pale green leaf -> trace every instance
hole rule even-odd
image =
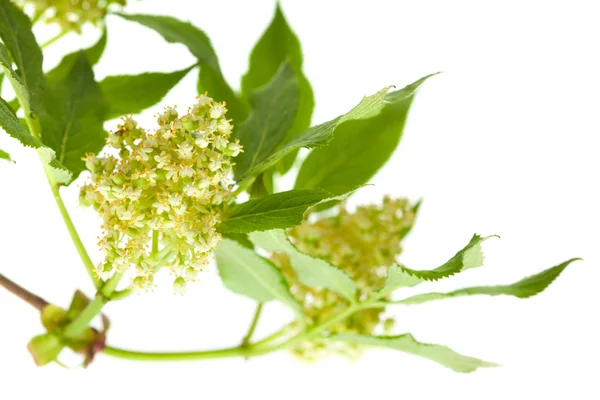
[[[107,107],[97,83],[94,78],[94,74],[83,52],[80,52],[79,58],[68,75],[62,81],[50,82],[45,94],[45,114],[41,116],[42,140],[56,152],[59,161],[74,173],[73,179],[77,177],[84,168],[84,162],[82,158],[87,153],[98,153],[104,145],[106,133],[103,127]]]
[[[159,33],[169,43],[180,43],[186,46],[191,53],[196,57],[200,65],[200,73],[198,90],[200,94],[207,90],[209,95],[217,101],[226,101],[229,110],[227,115],[238,124],[245,120],[247,111],[244,104],[237,96],[224,79],[217,56],[207,35],[202,31],[188,22],[183,22],[171,17],[148,15],[131,15],[117,14],[125,19],[139,23]]]
[[[307,286],[315,288],[325,288],[340,294],[351,302],[355,302],[357,289],[353,281],[344,271],[322,259],[313,257],[301,252],[289,240],[284,230],[271,230],[263,232],[254,232],[249,234],[250,240],[256,245],[270,252],[281,252],[285,253],[289,256],[292,267],[297,274],[300,282]]]
[[[137,75],[127,75],[111,76],[107,77],[99,83],[102,92],[109,106],[109,110],[105,118],[111,119],[130,114],[135,114],[158,103],[193,67],[190,67],[185,69],[168,73],[152,72],[144,73]]]
[[[302,221],[305,213],[308,208],[325,200],[331,198],[331,194],[322,190],[308,189],[310,190],[295,190],[273,194],[257,199],[253,199],[241,204],[234,206],[219,227],[220,231],[226,233],[246,233],[256,231],[262,231],[274,229],[281,229],[299,225]]]
[[[52,334],[47,333],[47,334],[38,335],[31,339],[27,346],[27,347],[37,366],[43,366],[56,359],[64,347],[64,345],[61,341],[60,338]]]
[[[299,303],[291,294],[287,283],[278,267],[268,260],[258,255],[252,250],[244,247],[234,240],[224,239],[219,245],[216,251],[217,264],[220,276],[225,286],[233,292],[249,297],[261,303],[276,300],[280,301],[287,305],[298,315],[302,316],[302,309]]]
[[[269,84],[255,91],[250,99],[251,109],[249,118],[237,128],[237,137],[245,150],[236,159],[234,170],[236,178],[243,176],[250,170],[270,156],[284,139],[295,118],[298,101],[298,81],[289,63],[284,63]]]
[[[44,89],[44,75],[42,69],[43,57],[32,30],[32,25],[28,17],[14,4],[8,0],[0,0],[0,37],[17,67],[17,73],[19,77],[19,84],[23,86],[15,88],[19,97],[24,104],[26,112],[30,110],[40,113],[42,109],[42,93]],[[7,73],[12,84],[13,78],[11,73]]]
[[[273,77],[284,62],[289,62],[298,80],[298,105],[295,118],[284,140],[288,141],[309,128],[314,104],[314,95],[310,84],[302,70],[303,57],[300,42],[286,20],[279,4],[278,4],[272,21],[252,50],[249,63],[249,69],[242,79],[242,93],[247,99],[254,90],[268,83]],[[279,172],[284,173],[290,168],[294,161],[297,152],[292,152],[277,165]]]
[[[571,263],[580,259],[574,258],[542,272],[526,278],[513,284],[506,285],[473,287],[461,289],[447,293],[429,293],[416,295],[399,301],[391,302],[389,304],[419,304],[431,301],[463,296],[478,295],[487,295],[491,296],[506,295],[521,298],[527,298],[535,295],[546,289],[562,272]]]
[[[57,161],[55,152],[29,133],[16,116],[12,108],[4,100],[0,98],[0,126],[12,137],[21,142],[24,146],[33,148],[37,150],[43,163],[48,165],[48,171],[56,182],[61,183],[66,183],[71,181],[72,174],[61,164]]]
[[[385,97],[390,88],[389,86],[370,96],[364,97],[360,103],[347,113],[329,121],[313,127],[281,146],[269,156],[261,162],[255,165],[251,168],[238,180],[238,184],[243,187],[253,180],[259,174],[268,168],[273,165],[283,157],[293,151],[302,147],[310,148],[327,145],[332,140],[334,131],[341,123],[351,120],[371,117],[378,114],[383,108]]]
[[[388,160],[397,146],[402,135],[409,109],[417,89],[431,74],[397,91],[388,93],[385,99],[383,108],[379,114],[371,118],[349,121],[340,125],[334,132],[334,139],[325,147],[313,149],[302,164],[294,188],[321,188],[335,194],[344,193],[357,186],[367,183]]]
[[[445,346],[418,342],[411,334],[404,334],[396,336],[372,336],[356,334],[337,334],[330,336],[331,339],[360,345],[390,348],[422,357],[436,362],[457,372],[467,373],[472,372],[481,367],[494,367],[499,365],[460,354]]]

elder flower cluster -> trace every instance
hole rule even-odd
[[[108,132],[107,151],[119,152],[116,157],[111,155],[99,157],[89,153],[84,160],[91,174],[91,182],[82,187],[80,197],[82,204],[92,206],[103,218],[103,235],[98,243],[107,258],[96,268],[99,276],[105,279],[116,273],[124,273],[130,269],[136,272],[131,284],[134,289],[147,290],[153,286],[155,273],[162,267],[168,267],[176,277],[174,284],[176,292],[183,293],[187,282],[196,280],[199,272],[209,263],[220,237],[216,227],[227,204],[233,198],[231,181],[232,159],[242,151],[239,142],[231,140],[232,125],[226,117],[225,104],[216,102],[203,94],[187,114],[180,116],[174,108],[167,107],[158,117],[159,128],[153,133],[139,127],[133,119],[126,117],[115,132]]]
[[[312,256],[322,258],[343,270],[356,282],[362,301],[372,292],[384,286],[388,266],[394,263],[402,251],[401,241],[411,228],[415,217],[415,208],[405,199],[394,199],[386,197],[380,206],[371,205],[358,207],[352,214],[342,206],[338,215],[302,225],[289,230],[289,236],[297,247],[303,252]],[[275,253],[272,257],[274,262],[279,265],[290,284],[292,292],[303,305],[305,314],[316,324],[333,316],[344,310],[348,305],[347,300],[335,293],[325,289],[315,289],[302,285],[298,280],[285,254]],[[361,310],[346,320],[328,329],[333,333],[349,333],[372,334],[376,327],[382,323],[384,329],[390,331],[394,320],[382,320],[381,315],[384,308]],[[331,352],[336,352],[351,356],[357,355],[359,349],[356,345],[332,342],[321,339],[312,339],[301,343],[294,348],[293,352],[305,359],[312,360]]]
[[[25,9],[32,8],[34,18],[40,18],[47,24],[57,23],[63,32],[73,31],[81,34],[81,27],[89,22],[95,25],[100,24],[104,19],[109,8],[114,5],[125,6],[127,0],[19,0],[20,5]]]

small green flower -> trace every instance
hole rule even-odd
[[[153,276],[161,268],[168,267],[176,277],[174,288],[177,293],[183,293],[187,281],[193,281],[209,262],[220,238],[215,226],[220,222],[223,209],[232,198],[232,158],[242,149],[236,141],[230,141],[232,126],[225,116],[225,103],[217,103],[203,94],[187,114],[180,117],[174,108],[168,108],[158,116],[159,129],[152,133],[139,127],[133,119],[126,117],[115,132],[109,132],[104,157],[90,154],[85,157],[86,166],[91,173],[91,182],[82,187],[80,196],[82,205],[93,206],[103,218],[103,235],[98,242],[105,255],[105,261],[98,266],[98,275],[106,280],[116,272],[136,271],[131,287],[140,290],[150,289],[154,281]],[[161,248],[152,250],[153,235],[160,242]],[[234,144],[235,152],[229,151]],[[184,121],[194,121],[193,125]],[[203,141],[198,145],[200,136]]]

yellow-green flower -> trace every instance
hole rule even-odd
[[[183,293],[187,281],[196,279],[198,274],[209,262],[220,238],[216,228],[224,208],[232,198],[232,158],[238,155],[242,148],[237,141],[230,141],[232,126],[225,116],[226,106],[203,95],[187,114],[180,116],[174,108],[168,108],[158,116],[159,128],[153,133],[140,128],[132,118],[126,117],[115,132],[110,132],[107,139],[107,148],[104,156],[89,155],[84,159],[91,174],[91,182],[81,188],[81,204],[93,206],[102,216],[104,234],[98,242],[106,257],[104,262],[99,265],[97,272],[104,279],[117,272],[136,271],[131,285],[137,289],[147,289],[153,286],[154,274],[163,267],[168,267],[176,277],[174,287],[177,293]],[[152,249],[152,242],[160,243],[160,247]]]

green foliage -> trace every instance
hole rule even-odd
[[[20,141],[24,146],[33,148],[37,150],[43,163],[48,165],[48,171],[57,182],[62,183],[70,182],[72,174],[60,163],[56,159],[56,153],[50,148],[43,144],[40,140],[29,133],[21,123],[14,113],[14,111],[4,100],[0,98],[0,126],[12,137]]]
[[[246,107],[227,83],[222,73],[217,56],[207,35],[202,31],[189,23],[183,22],[171,17],[144,15],[131,15],[117,14],[126,19],[139,23],[159,33],[169,43],[180,43],[186,46],[197,59],[200,66],[200,72],[198,89],[199,93],[208,92],[216,101],[226,101],[230,110],[228,114],[237,123],[246,119]]]
[[[138,113],[158,103],[193,67],[190,67],[185,69],[168,73],[152,72],[144,73],[137,75],[129,75],[109,76],[102,80],[99,85],[109,107],[106,119],[112,119],[125,115]]]
[[[8,153],[2,150],[0,150],[0,159],[3,159],[8,161],[12,161],[12,159]]]
[[[49,82],[45,95],[45,113],[41,116],[42,134],[43,141],[55,151],[60,162],[73,173],[73,178],[77,177],[84,168],[84,162],[81,158],[87,153],[98,153],[104,145],[106,133],[103,127],[107,108],[106,103],[98,85],[94,78],[94,73],[83,52],[80,52],[79,58],[67,76],[61,80]]]
[[[289,63],[293,70],[298,82],[298,105],[294,120],[283,141],[288,141],[309,128],[314,104],[314,95],[310,84],[302,71],[303,56],[299,40],[288,24],[278,3],[273,19],[255,46],[250,56],[249,69],[243,77],[241,82],[242,94],[246,99],[250,97],[253,91],[267,84],[275,75],[283,63]],[[279,172],[284,173],[292,166],[297,152],[292,152],[276,165]]]
[[[262,231],[274,229],[281,229],[299,225],[302,221],[304,217],[304,213],[311,207],[332,197],[330,193],[319,189],[310,189],[306,190],[295,190],[273,194],[262,198],[250,200],[244,203],[234,206],[226,218],[221,224],[219,230],[225,233],[246,233],[256,231]]]
[[[284,63],[269,84],[254,92],[250,98],[251,110],[250,116],[237,130],[237,135],[245,151],[239,155],[234,171],[236,178],[243,176],[250,170],[258,165],[273,153],[277,146],[282,142],[294,121],[298,102],[298,82],[290,64]]]
[[[301,306],[289,291],[288,285],[280,271],[274,264],[258,255],[252,250],[247,248],[232,240],[226,239],[217,248],[216,254],[219,273],[226,287],[234,292],[251,298],[262,303],[274,300],[278,300],[289,306],[296,314],[302,316]]]
[[[406,299],[395,302],[393,304],[419,304],[431,301],[463,296],[476,295],[487,295],[491,296],[506,295],[522,298],[527,298],[535,295],[546,289],[562,272],[571,263],[580,259],[574,258],[551,268],[510,285],[486,286],[473,287],[461,289],[447,293],[429,293],[413,296]]]
[[[378,337],[365,335],[349,334],[337,334],[332,337],[333,340],[342,341],[361,345],[383,347],[389,348],[405,352],[429,359],[438,363],[457,372],[467,373],[472,372],[481,367],[494,367],[499,365],[460,354],[445,346],[418,342],[412,335],[406,334],[395,336],[382,336]]]
[[[317,289],[326,288],[343,296],[352,303],[356,301],[357,288],[351,278],[342,270],[322,259],[313,257],[301,252],[292,244],[283,230],[272,230],[263,232],[254,232],[249,235],[250,240],[256,245],[270,252],[281,252],[285,253],[289,256],[291,264],[298,276],[298,278],[303,284]]]
[[[60,338],[55,335],[48,333],[36,336],[29,341],[27,347],[37,366],[43,366],[56,359],[56,358],[65,346],[62,342]]]
[[[239,177],[238,184],[243,188],[258,175],[295,150],[304,147],[308,148],[327,145],[332,139],[335,129],[343,122],[357,119],[368,118],[378,114],[382,110],[385,97],[390,88],[389,86],[370,96],[364,97],[360,103],[347,113],[327,122],[313,127],[280,146],[280,147],[262,161],[248,170],[243,176]]]
[[[32,25],[28,17],[9,0],[0,0],[0,36],[17,67],[18,83],[17,94],[21,100],[26,111],[32,110],[38,114],[41,109],[42,95],[44,88],[44,77],[42,69],[43,56],[31,29]],[[3,54],[2,59],[3,66],[10,69],[10,65],[5,65],[5,58]],[[15,74],[7,73],[9,79],[13,80]]]
[[[384,105],[379,114],[371,118],[352,120],[339,125],[334,133],[334,139],[325,147],[313,149],[309,155],[302,164],[294,188],[321,188],[335,194],[344,193],[360,185],[367,183],[388,160],[400,141],[409,109],[417,89],[430,75],[415,82],[400,90],[388,93],[385,98]]]

